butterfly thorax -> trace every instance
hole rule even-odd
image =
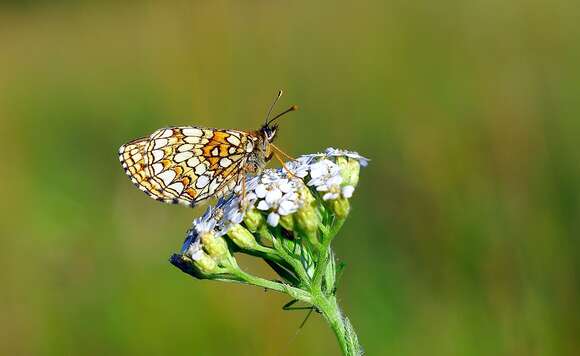
[[[260,130],[251,132],[249,136],[253,138],[255,143],[253,152],[248,157],[246,169],[248,173],[260,174],[266,166],[267,162],[271,160],[273,153],[271,143],[274,139],[276,137],[277,127],[268,126],[264,125]]]

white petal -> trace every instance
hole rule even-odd
[[[342,193],[343,197],[347,198],[347,199],[352,197],[353,193],[355,188],[353,186],[349,185],[346,186],[342,188]]]
[[[326,181],[326,185],[330,186],[339,185],[342,183],[342,178],[340,175],[336,175],[330,178]]]
[[[273,189],[266,194],[265,201],[270,205],[274,204],[278,202],[282,196],[282,192],[281,191],[277,189]]]
[[[189,253],[190,255],[192,260],[196,261],[200,259],[203,255],[203,251],[201,249],[197,249],[199,250],[191,251]]]
[[[313,179],[315,179],[323,175],[327,170],[325,164],[321,163],[324,161],[321,161],[311,165],[310,170],[310,174]]]
[[[203,219],[196,222],[195,227],[196,231],[200,234],[207,233],[212,231],[215,225],[215,220],[213,219],[203,220]]]
[[[320,185],[316,187],[316,190],[319,191],[326,191],[330,190],[328,186],[326,185]]]
[[[264,184],[258,184],[255,189],[256,196],[259,198],[263,198],[265,197],[267,192],[266,187]]]
[[[256,194],[254,192],[250,192],[248,193],[247,193],[245,198],[247,202],[248,201],[254,201],[258,198]]]
[[[228,220],[232,223],[234,224],[238,224],[242,222],[243,220],[244,215],[240,212],[235,213],[237,214],[233,214],[230,216],[228,216]]]
[[[292,185],[289,181],[285,179],[284,181],[283,179],[279,185],[279,187],[282,193],[287,193],[292,191],[293,189]]]
[[[266,184],[268,185],[277,181],[281,178],[280,173],[276,172],[278,171],[271,170],[267,170],[262,174],[261,179],[262,183]]]
[[[291,192],[284,194],[281,200],[283,201],[287,200],[294,201],[294,202],[298,200],[298,194],[295,192]]]
[[[270,209],[270,207],[266,201],[262,200],[258,203],[257,208],[257,209],[265,211]]]
[[[325,193],[323,197],[323,200],[333,200],[338,198],[338,194],[337,193],[333,193],[329,192],[327,193]]]
[[[310,175],[312,179],[316,179],[321,177],[325,175],[325,171],[321,169],[316,169],[312,168],[310,172]]]
[[[278,225],[280,217],[277,213],[272,212],[268,215],[267,220],[268,224],[274,227],[275,227]]]
[[[289,200],[285,200],[280,203],[280,204],[278,208],[278,213],[283,216],[288,215],[296,211],[297,207],[295,203]]]
[[[302,170],[298,170],[293,174],[296,176],[300,178],[303,178],[307,176],[308,174],[308,170],[306,169],[300,169]]]
[[[318,186],[323,184],[323,179],[319,178],[317,178],[309,181],[307,185],[310,186]]]

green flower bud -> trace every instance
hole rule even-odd
[[[198,268],[201,273],[205,275],[210,275],[216,272],[218,268],[216,261],[206,253],[202,252],[200,257],[197,259],[193,261],[194,265]]]
[[[360,169],[360,164],[358,160],[350,158],[342,157],[337,157],[336,163],[340,168],[340,173],[343,180],[342,186],[350,185],[354,187],[358,184]]]
[[[264,218],[260,212],[256,209],[252,207],[252,208],[248,209],[244,217],[244,222],[247,228],[252,232],[256,232],[264,222]]]
[[[294,220],[292,215],[286,215],[284,216],[280,216],[279,223],[283,228],[289,231],[293,231],[294,229]]]
[[[332,211],[333,211],[337,218],[342,219],[346,218],[348,216],[350,209],[350,204],[348,200],[348,199],[341,198],[339,199],[329,201],[330,207]]]
[[[222,237],[218,237],[211,233],[203,233],[200,237],[203,246],[206,252],[213,258],[219,262],[222,259],[229,254],[229,250],[226,241]]]
[[[304,203],[302,207],[294,214],[294,218],[299,228],[308,234],[312,234],[317,232],[320,222],[320,218],[316,210],[316,202],[310,191],[304,186],[298,193],[300,197]]]
[[[257,248],[257,243],[252,233],[245,228],[239,224],[236,224],[228,230],[227,234],[235,244],[239,247],[243,249],[251,250]]]

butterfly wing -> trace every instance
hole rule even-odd
[[[135,140],[123,145],[119,151],[119,158],[124,169],[134,184],[152,198],[168,203],[179,203],[190,206],[212,197],[218,197],[232,190],[239,182],[243,175],[243,170],[249,155],[253,152],[256,138],[250,134],[242,131],[213,129],[190,126],[186,127],[175,127],[159,129],[148,137]]]

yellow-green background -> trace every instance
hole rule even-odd
[[[167,257],[179,248],[191,220],[202,211],[164,205],[151,200],[131,185],[116,159],[120,144],[166,125],[202,125],[229,128],[257,128],[278,88],[287,90],[279,108],[297,103],[302,110],[282,119],[278,144],[293,156],[334,146],[356,150],[372,159],[352,200],[352,216],[335,242],[335,251],[347,265],[338,294],[369,355],[579,355],[580,351],[580,46],[579,5],[573,0],[378,1],[27,1],[0,3],[0,355],[331,355],[339,352],[331,332],[316,314],[296,336],[305,312],[284,312],[279,308],[289,299],[251,287],[193,280],[170,265]],[[243,260],[252,271],[266,271],[260,263]]]

